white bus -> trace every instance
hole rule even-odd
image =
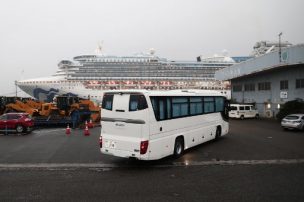
[[[162,158],[170,155],[181,156],[184,150],[207,141],[218,138],[223,135],[227,134],[229,129],[228,118],[228,113],[229,105],[224,96],[218,92],[206,90],[178,90],[166,91],[128,90],[122,90],[118,91],[109,91],[104,93],[101,112],[101,122],[100,149],[102,153],[115,156],[129,158],[136,158],[142,160],[153,160]]]

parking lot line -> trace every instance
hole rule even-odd
[[[57,170],[72,170],[86,168],[90,169],[95,168],[116,168],[137,167],[137,164],[131,165],[133,164],[127,165],[110,164],[98,163],[35,163],[33,164],[0,164],[0,170],[18,170],[22,169]],[[200,166],[205,166],[216,165],[223,166],[246,165],[271,165],[294,164],[304,164],[304,159],[273,159],[271,160],[228,160],[226,161],[222,160],[218,161],[214,160],[214,161],[187,162],[177,162],[169,164],[144,165],[146,167],[155,167],[153,168],[161,167],[159,168],[166,167],[177,167]]]

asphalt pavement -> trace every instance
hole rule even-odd
[[[169,157],[156,161],[143,162],[104,155],[99,152],[98,140],[100,131],[99,127],[90,130],[91,136],[83,136],[83,130],[72,130],[71,135],[67,136],[64,128],[55,128],[35,130],[30,135],[16,135],[12,134],[8,136],[0,135],[0,201],[304,201],[304,131],[285,131],[281,129],[279,123],[273,120],[261,119],[250,119],[248,120],[230,120],[230,133],[216,141],[209,142],[188,150],[180,159]]]

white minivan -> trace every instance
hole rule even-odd
[[[237,118],[241,119],[248,118],[258,118],[259,116],[258,109],[257,111],[253,105],[241,104],[231,104],[230,106],[229,117],[232,118]]]

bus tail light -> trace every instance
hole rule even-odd
[[[102,148],[102,136],[100,136],[99,141],[100,148]]]
[[[147,140],[145,141],[141,141],[140,146],[140,154],[146,154],[148,147],[149,141]]]

